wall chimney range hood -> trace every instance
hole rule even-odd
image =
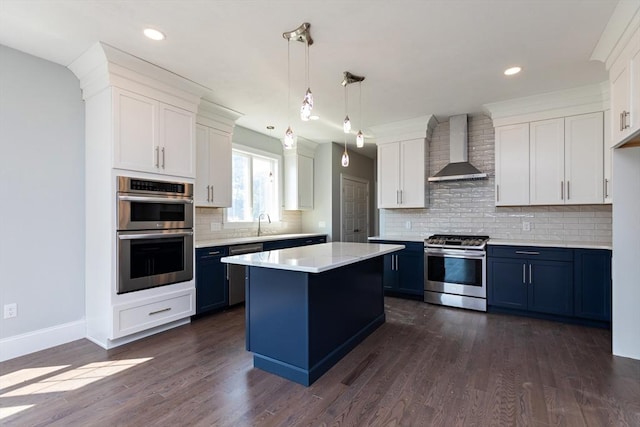
[[[450,127],[450,162],[441,170],[436,174],[428,178],[429,182],[477,179],[486,178],[487,174],[481,172],[468,162],[467,118],[466,114],[449,117]]]

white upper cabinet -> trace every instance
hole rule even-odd
[[[603,112],[596,112],[587,114],[495,127],[496,141],[495,150],[496,160],[496,206],[524,205],[599,204],[604,202],[605,182],[604,171]]]
[[[194,193],[196,206],[219,207],[230,207],[232,199],[232,145],[230,133],[198,124],[196,128],[196,181]]]
[[[589,114],[579,115],[565,118],[564,155],[565,202],[567,204],[589,204],[604,203],[604,167],[603,150],[604,146],[603,137],[603,111]]]
[[[611,101],[611,146],[618,146],[626,141],[640,130],[640,29],[633,34],[626,46],[609,69]]]
[[[163,103],[140,94],[113,87],[114,122],[114,164],[115,168],[193,178],[195,174],[194,137],[195,113]]]
[[[529,205],[529,123],[495,127],[495,148],[496,198],[495,202],[497,206],[520,205]]]
[[[285,210],[313,210],[314,186],[314,158],[310,156],[299,153],[296,150],[292,151],[287,150],[284,157],[285,177]]]
[[[425,138],[378,144],[378,208],[426,208],[425,185]]]
[[[564,118],[554,119],[534,122],[530,122],[530,149],[529,153],[530,169],[530,196],[529,205],[545,205],[564,204],[565,197],[564,190]]]

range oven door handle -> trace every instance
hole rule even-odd
[[[475,259],[486,259],[486,252],[482,251],[455,250],[436,249],[427,248],[424,253],[428,256],[450,257],[454,258]]]
[[[186,204],[193,204],[193,199],[175,198],[148,197],[144,196],[136,196],[118,195],[118,199],[124,201],[140,202],[155,203],[163,203]]]
[[[159,233],[147,233],[125,234],[118,234],[118,239],[121,240],[151,239],[156,239],[171,238],[185,236],[193,236],[193,231],[164,231]]]

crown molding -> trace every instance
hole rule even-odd
[[[593,51],[590,59],[604,62],[608,70],[626,45],[636,29],[640,28],[640,0],[620,0],[610,18],[600,38]]]
[[[438,123],[434,115],[428,115],[400,121],[369,127],[374,136],[375,144],[381,144],[406,140],[421,139],[426,139],[430,129],[433,130]]]
[[[494,126],[499,126],[581,114],[605,110],[609,103],[609,85],[606,81],[598,84],[591,85],[508,100],[483,105],[483,109],[489,114],[493,121]]]

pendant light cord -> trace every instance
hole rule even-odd
[[[287,119],[289,123],[288,124],[290,127],[290,96],[291,88],[290,67],[290,40],[287,40],[288,45],[287,56],[287,60],[288,68],[287,66],[288,82],[288,90],[287,109]]]

